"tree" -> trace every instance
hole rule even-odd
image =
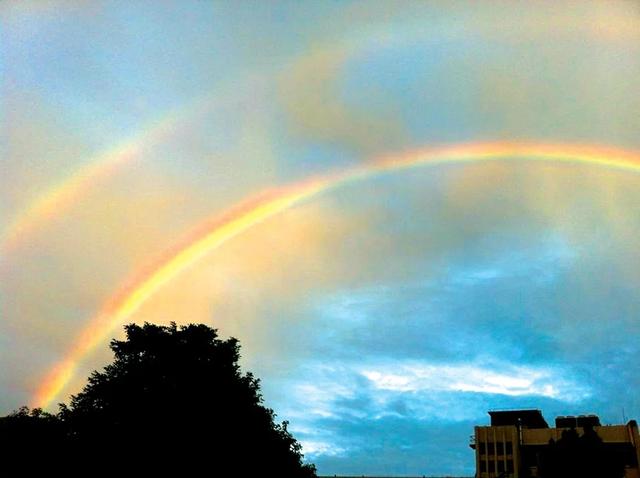
[[[60,437],[64,436],[63,426],[58,417],[37,408],[31,410],[26,407],[22,407],[7,416],[0,418],[0,454],[10,458],[23,451],[44,450],[53,450],[52,444],[59,442]]]
[[[563,478],[569,476],[576,476],[586,478],[622,478],[624,474],[624,462],[609,449],[592,427],[586,425],[583,429],[583,434],[579,435],[575,428],[563,430],[561,437],[558,441],[550,440],[549,447],[544,457],[541,476],[545,478]]]
[[[110,345],[116,359],[101,372],[93,372],[83,390],[72,398],[69,406],[62,405],[57,418],[63,431],[65,465],[74,464],[80,472],[92,470],[144,474],[174,472],[182,476],[241,476],[270,475],[288,477],[315,477],[315,466],[302,463],[301,446],[288,431],[286,422],[277,425],[274,412],[263,405],[259,381],[250,373],[242,373],[239,364],[239,346],[236,339],[220,340],[216,330],[204,325],[162,326],[146,323],[142,326],[126,325],[126,341],[113,340]]]

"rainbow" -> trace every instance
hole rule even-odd
[[[18,247],[46,223],[61,215],[76,203],[97,185],[110,177],[127,164],[137,159],[148,149],[167,139],[179,124],[194,120],[199,116],[217,107],[221,107],[238,101],[238,95],[210,92],[197,97],[183,105],[168,111],[144,127],[140,132],[112,147],[93,156],[82,166],[74,172],[46,190],[31,201],[0,233],[0,256],[4,256]],[[264,81],[262,75],[256,73],[248,76],[244,84],[246,88],[255,87],[260,81]],[[218,85],[224,91],[231,87],[238,87],[238,81]]]
[[[143,129],[141,133],[104,152],[97,154],[75,173],[49,188],[30,202],[0,233],[0,255],[12,250],[45,223],[60,215],[93,187],[113,174],[121,167],[141,154],[143,149],[158,141],[178,122],[191,115],[200,107],[203,111],[214,106],[215,101],[225,97],[227,101],[234,95],[209,93],[192,101],[187,106],[168,114],[160,120]],[[543,32],[574,36],[585,35],[604,40],[630,41],[640,38],[637,19],[614,9],[610,11],[595,10],[584,17],[565,12],[561,17],[555,17],[553,22],[542,22],[538,16],[527,17],[517,32],[518,39],[525,35],[538,35]],[[479,17],[478,23],[464,24],[462,28],[450,28],[437,31],[438,38],[454,39],[474,34],[480,37],[506,35],[513,32],[491,18]],[[335,58],[339,63],[363,49],[367,43],[361,35],[356,35],[345,41],[334,41],[318,46],[311,60],[324,59],[324,55]],[[394,31],[392,36],[387,29],[394,26],[390,25],[376,32],[385,38],[386,42],[392,41],[397,44],[413,41],[422,37],[425,31],[421,22],[410,28],[406,28],[400,36]],[[272,72],[255,72],[245,84],[250,88],[260,84],[267,75],[281,72],[278,67]],[[47,7],[31,6],[27,10],[33,14],[47,14]],[[237,78],[226,83],[222,88],[238,88]],[[301,66],[299,62],[294,62],[286,67],[293,70]],[[600,155],[586,148],[584,152],[588,157]],[[311,61],[307,53],[301,57],[304,65]],[[433,39],[434,31],[428,35]],[[472,26],[474,31],[468,31]]]
[[[131,143],[114,150],[97,156],[85,166],[58,184],[50,188],[32,201],[16,219],[8,225],[0,237],[0,250],[7,252],[17,247],[21,239],[25,238],[40,225],[54,217],[62,211],[66,209],[98,182],[113,174],[120,167],[135,157],[137,152],[136,143]]]
[[[144,149],[162,140],[177,122],[182,115],[170,113],[156,121],[133,137],[120,143],[116,146],[93,156],[84,165],[58,183],[50,187],[30,202],[27,206],[0,234],[0,253],[5,254],[15,249],[40,227],[60,215],[90,191],[98,184],[114,174],[125,165],[131,162],[140,156]]]
[[[167,252],[149,267],[134,276],[101,309],[77,338],[73,346],[62,360],[56,364],[39,386],[32,400],[32,406],[47,407],[70,382],[84,357],[105,341],[116,328],[131,318],[142,305],[172,279],[225,243],[254,226],[316,195],[349,183],[367,179],[380,174],[428,165],[506,160],[522,160],[567,163],[580,163],[628,171],[640,172],[640,153],[608,147],[560,144],[547,144],[524,142],[494,142],[465,144],[417,150],[379,158],[371,162],[337,173],[318,177],[283,187],[268,190],[232,208],[223,214],[205,222],[174,248]]]

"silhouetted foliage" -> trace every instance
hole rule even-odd
[[[617,456],[614,451],[607,446],[592,427],[584,427],[581,437],[574,428],[563,430],[561,437],[557,442],[551,440],[547,451],[544,456],[540,475],[545,478],[564,478],[570,476],[585,478],[622,478],[624,474],[624,460]]]
[[[181,476],[257,476],[315,477],[315,466],[303,464],[300,445],[287,430],[287,421],[277,425],[273,411],[263,406],[258,379],[250,373],[242,374],[239,365],[239,346],[236,339],[220,340],[215,329],[203,325],[159,326],[147,323],[143,326],[126,325],[126,340],[110,342],[116,359],[101,372],[92,372],[83,391],[73,397],[69,406],[62,405],[58,416],[23,409],[4,419],[17,426],[1,429],[5,450],[12,448],[5,443],[19,436],[21,443],[33,449],[27,438],[32,432],[41,438],[40,447],[50,438],[66,469],[71,464],[88,473],[111,471],[119,474],[173,472]]]
[[[26,407],[22,407],[18,410],[13,412],[8,416],[0,418],[0,450],[7,452],[12,449],[33,450],[41,449],[51,445],[55,440],[59,440],[64,434],[63,426],[57,416],[45,412],[38,408],[31,410]]]

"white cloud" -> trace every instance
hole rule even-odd
[[[357,394],[357,384],[350,380],[340,380],[347,375],[354,376],[339,365],[334,367],[325,365],[313,370],[312,381],[304,381],[296,383],[291,387],[295,403],[305,403],[304,408],[294,408],[286,411],[286,416],[306,419],[310,417],[321,418],[334,418],[338,416],[340,411],[336,409],[335,402],[341,399],[354,399]]]
[[[333,443],[315,440],[300,440],[301,446],[302,444],[304,454],[311,456],[315,455],[334,456],[341,456],[345,454],[347,450],[344,448],[337,446]]]
[[[414,362],[399,363],[377,366],[368,366],[360,371],[361,375],[367,378],[377,389],[403,393],[430,391],[467,392],[515,396],[537,396],[569,402],[575,402],[587,397],[589,393],[585,387],[563,376],[563,371],[551,367],[515,366],[505,363],[493,363],[482,366],[474,363],[450,365],[442,365]]]

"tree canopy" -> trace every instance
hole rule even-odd
[[[113,340],[110,346],[115,356],[115,360],[101,371],[92,372],[83,391],[72,397],[69,405],[62,405],[57,416],[23,409],[0,421],[0,437],[7,456],[18,457],[21,451],[40,452],[42,459],[50,462],[53,468],[75,466],[86,469],[138,472],[175,472],[205,476],[252,475],[258,474],[293,477],[315,477],[315,466],[304,463],[300,445],[287,429],[287,422],[276,423],[274,411],[264,406],[259,381],[250,373],[242,373],[238,361],[240,357],[238,341],[233,338],[221,340],[216,330],[204,325],[162,326],[146,323],[126,326],[126,340]],[[29,435],[29,427],[35,435],[31,436],[42,450],[33,450],[23,438]]]
[[[585,478],[621,478],[625,477],[624,464],[630,457],[620,456],[620,452],[607,446],[592,427],[583,427],[583,432],[580,436],[575,428],[563,430],[561,437],[558,441],[550,440],[548,448],[542,457],[542,464],[540,475],[545,478],[563,478],[569,476],[575,476]],[[633,449],[630,454],[633,460]]]

